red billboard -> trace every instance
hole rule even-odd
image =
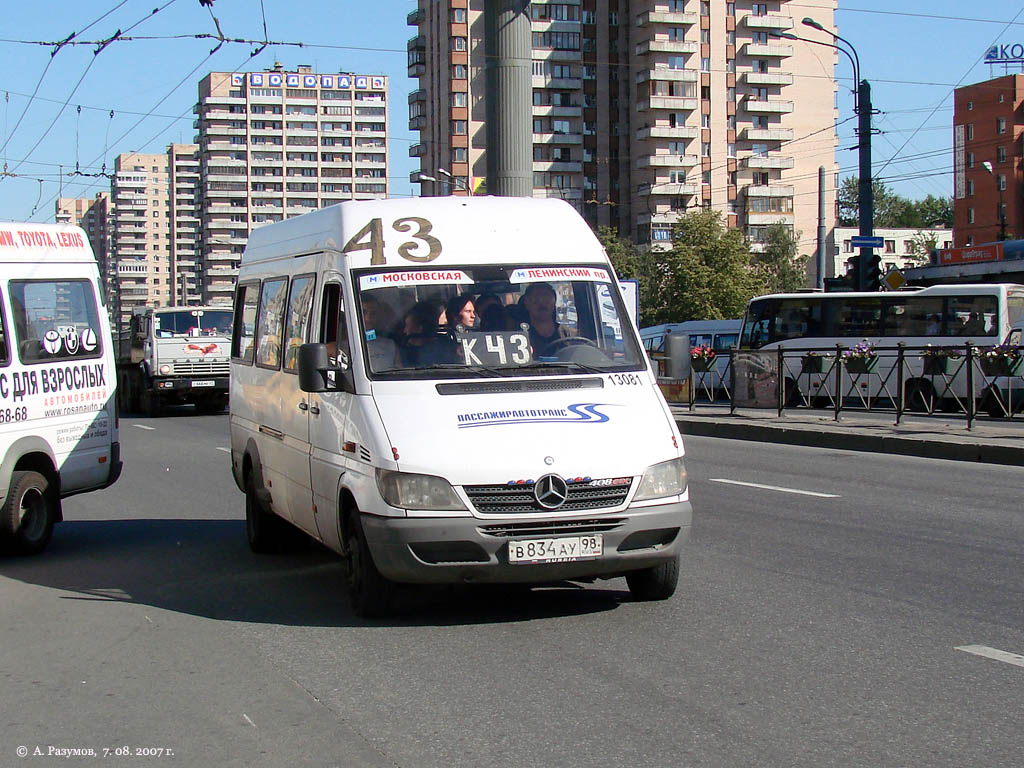
[[[937,265],[961,264],[981,262],[999,261],[1004,259],[1003,246],[1002,242],[989,244],[937,250]]]

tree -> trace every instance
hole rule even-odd
[[[874,199],[873,220],[873,227],[903,227],[926,228],[936,226],[952,227],[953,223],[952,199],[929,195],[921,201],[910,200],[897,194],[881,182],[872,181],[872,190]],[[857,226],[859,222],[859,179],[855,177],[846,177],[841,183],[838,191],[839,217],[839,226]]]
[[[765,292],[765,283],[759,270],[751,266],[749,249],[742,231],[726,228],[719,213],[708,209],[683,214],[673,227],[671,246],[666,250],[640,249],[617,237],[613,230],[604,227],[598,232],[618,276],[639,280],[641,327],[665,323],[697,319],[723,319],[741,317],[749,299]]]
[[[759,253],[752,253],[752,260],[766,286],[767,292],[773,293],[798,291],[807,288],[807,267],[809,259],[807,255],[798,256],[799,233],[794,233],[791,227],[781,222],[767,227],[762,240],[765,249]]]
[[[939,243],[938,236],[932,231],[918,230],[910,240],[910,252],[906,255],[917,264],[926,264],[929,259],[931,251],[939,247]]]

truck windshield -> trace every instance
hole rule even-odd
[[[370,376],[384,379],[440,377],[535,375],[640,370],[645,364],[611,271],[601,266],[571,266],[489,265],[438,269],[364,270],[353,276],[360,313],[360,330]]]
[[[231,310],[216,310],[182,309],[154,313],[154,333],[157,338],[168,338],[174,336],[229,336],[231,331],[232,315]]]

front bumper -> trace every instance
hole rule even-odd
[[[689,537],[692,515],[691,504],[687,501],[625,510],[621,514],[598,515],[587,518],[490,519],[470,518],[385,518],[364,514],[361,519],[366,540],[378,570],[388,579],[402,583],[541,583],[564,580],[612,577],[628,572],[657,566],[675,557]],[[603,555],[595,558],[556,563],[510,564],[508,557],[508,541],[515,539],[529,539],[588,534],[599,531],[603,536]]]
[[[183,394],[187,392],[227,393],[229,386],[229,377],[223,376],[203,376],[198,375],[186,377],[153,377],[153,390],[159,393],[176,394]]]

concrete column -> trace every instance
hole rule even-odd
[[[487,190],[490,195],[531,197],[533,189],[532,158],[532,82],[531,78],[532,40],[528,0],[485,0],[485,32],[487,103]]]

